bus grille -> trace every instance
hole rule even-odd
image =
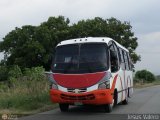
[[[77,89],[71,88],[67,88],[68,93],[69,92],[76,93],[82,93],[87,91],[87,89],[85,88]]]
[[[85,95],[81,96],[75,96],[69,95],[61,94],[61,99],[68,100],[94,100],[95,98],[96,97],[92,94]]]

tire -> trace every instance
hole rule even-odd
[[[112,112],[113,106],[114,108],[117,104],[118,95],[117,90],[115,90],[113,95],[113,99],[112,104],[105,104],[104,106],[104,110],[107,114],[108,113]]]
[[[117,105],[118,95],[117,90],[114,91],[114,96],[113,97],[114,101],[113,106],[116,106]]]
[[[131,98],[130,94],[129,90],[130,92],[130,88],[128,88],[128,98]]]
[[[104,111],[108,113],[112,112],[113,106],[114,108],[117,104],[118,98],[118,94],[116,88],[114,91],[112,104],[105,104],[104,107]]]
[[[69,104],[61,104],[60,102],[59,107],[62,113],[63,112],[67,112],[69,108]]]
[[[108,104],[104,105],[104,111],[105,113],[109,113],[112,112],[113,105],[111,104]]]
[[[128,103],[129,93],[129,89],[127,89],[128,94],[126,96],[125,100],[122,101],[123,106],[124,105],[127,105]]]

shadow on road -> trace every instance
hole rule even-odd
[[[114,111],[116,111],[123,106],[125,105],[118,104],[118,106],[117,104],[114,108],[113,106],[113,111],[110,113],[106,113],[103,106],[90,105],[76,106],[71,106],[68,111],[69,112],[62,112],[62,114],[68,114],[66,115],[70,114],[73,115],[74,114],[78,114],[79,116],[79,114],[83,115],[88,114],[86,115],[91,114],[105,114],[103,113],[109,114],[113,114]]]

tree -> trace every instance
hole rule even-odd
[[[134,33],[132,31],[132,27],[129,22],[120,22],[122,21],[115,19],[117,18],[112,18],[104,20],[104,19],[97,17],[96,18],[89,20],[91,19],[86,20],[82,20],[77,23],[78,24],[73,24],[70,29],[70,34],[68,35],[72,36],[69,38],[91,37],[106,37],[106,36],[111,38],[115,40],[119,43],[126,47],[129,51],[133,62],[134,64],[138,61],[140,60],[140,56],[136,54],[135,50],[137,47],[138,46],[137,39],[138,38],[134,37]]]
[[[141,80],[145,81],[146,82],[152,82],[156,79],[155,78],[154,74],[149,71],[145,70],[139,70],[141,71],[137,71],[135,75],[135,78]]]
[[[134,52],[138,45],[137,40],[137,39],[132,31],[132,27],[129,22],[121,22],[121,21],[114,18],[106,19],[107,20],[97,17],[93,19],[83,20],[82,20],[72,25],[69,25],[69,21],[70,22],[68,18],[65,19],[62,15],[58,17],[51,17],[45,22],[38,26],[32,26],[30,25],[22,26],[22,28],[16,28],[10,32],[6,35],[2,42],[0,42],[0,52],[4,52],[6,57],[5,61],[4,59],[6,65],[11,65],[15,64],[20,66],[21,68],[30,67],[42,66],[46,69],[50,69],[50,64],[52,55],[54,52],[54,48],[57,44],[60,41],[72,38],[87,37],[91,36],[92,37],[111,37],[124,46],[130,51],[132,60],[135,64],[139,59],[140,61],[140,56],[139,56]]]
[[[51,60],[53,49],[58,42],[66,38],[65,36],[67,32],[69,21],[69,20],[61,16],[57,17],[59,18],[51,17],[47,20],[49,21],[43,23],[39,26],[32,26],[30,25],[22,26],[22,28],[16,28],[6,35],[2,42],[0,42],[0,52],[4,51],[4,53],[6,57],[6,64],[9,65],[14,65],[12,64],[18,65],[22,68],[28,67],[29,68],[39,66],[43,66],[47,69],[51,68],[50,67],[49,63]]]
[[[1,66],[0,64],[0,81],[4,81],[8,79],[8,70],[7,66],[3,66],[5,65]]]

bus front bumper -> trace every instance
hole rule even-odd
[[[51,101],[55,103],[61,103],[76,104],[76,103],[87,104],[101,105],[104,104],[111,104],[113,99],[113,91],[112,93],[111,89],[97,90],[95,90],[90,92],[80,93],[76,93],[64,92],[59,90],[51,89],[50,92]]]

